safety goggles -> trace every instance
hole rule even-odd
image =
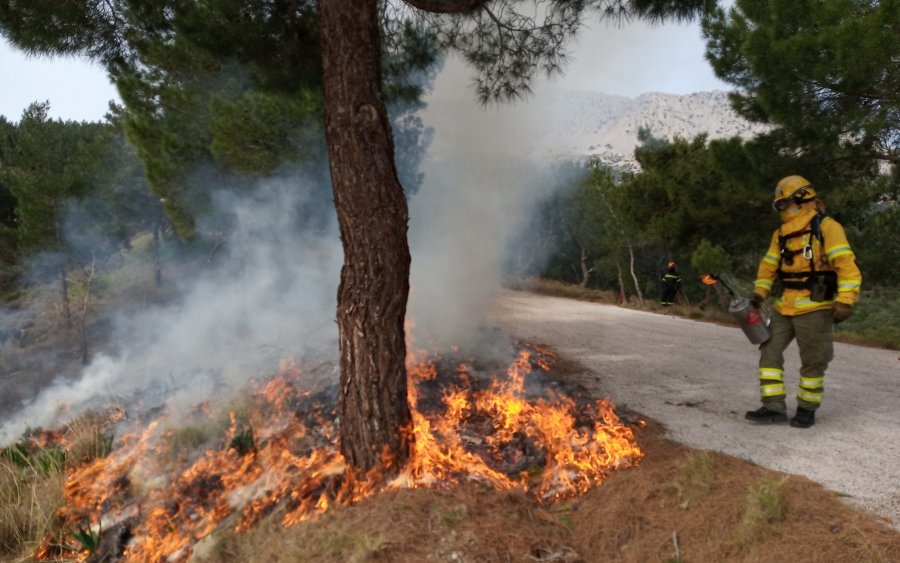
[[[813,198],[806,198],[808,191],[804,188],[800,188],[788,197],[777,200],[775,200],[772,204],[773,209],[779,212],[784,211],[793,204],[799,205],[811,200]]]
[[[791,204],[795,203],[795,198],[791,197],[790,198],[786,198],[774,201],[772,204],[773,210],[780,212],[785,211]]]

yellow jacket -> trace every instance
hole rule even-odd
[[[786,239],[786,249],[790,251],[801,250],[810,244],[816,272],[834,270],[837,275],[837,291],[834,300],[814,301],[810,300],[810,290],[785,288],[782,295],[776,298],[775,307],[784,316],[794,316],[818,310],[831,308],[835,301],[852,305],[858,300],[862,277],[843,227],[831,217],[825,217],[820,224],[820,230],[823,237],[823,245],[812,232]],[[810,272],[810,261],[802,252],[795,255],[792,265],[781,259],[781,249],[779,243],[779,235],[787,235],[808,229],[817,211],[813,208],[788,221],[775,231],[766,254],[759,265],[754,292],[768,298],[776,281],[779,263],[783,272]]]

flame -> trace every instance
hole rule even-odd
[[[406,470],[399,480],[407,487],[456,482],[465,479],[484,480],[499,488],[521,487],[543,500],[572,497],[600,484],[612,469],[636,464],[642,456],[631,429],[622,424],[609,401],[597,401],[583,408],[582,416],[590,425],[578,424],[579,409],[572,399],[553,393],[546,397],[529,398],[525,390],[525,378],[532,371],[533,355],[525,349],[507,370],[506,379],[494,379],[485,390],[469,384],[473,378],[467,376],[459,380],[464,384],[445,393],[442,399],[445,409],[437,416],[429,416],[421,409],[413,410],[414,451]],[[527,474],[511,476],[492,467],[488,462],[502,456],[503,448],[516,439],[531,441],[533,447],[544,452],[543,467],[537,480]],[[468,420],[481,418],[490,421],[489,433],[478,444],[487,447],[487,456],[473,453],[464,440],[479,440],[464,431]],[[411,379],[430,379],[435,370],[433,361],[407,366]],[[410,403],[417,404],[416,385],[410,385]],[[545,357],[534,363],[548,365]],[[457,369],[466,374],[465,365]]]
[[[440,368],[441,357],[411,348],[407,361],[412,422],[410,429],[413,447],[407,466],[388,481],[378,468],[362,476],[351,471],[340,453],[334,412],[318,403],[311,391],[301,389],[301,371],[295,363],[284,362],[270,382],[252,384],[247,407],[229,415],[228,427],[216,446],[194,455],[173,452],[173,421],[164,416],[119,438],[111,455],[70,468],[65,487],[66,504],[59,515],[67,530],[106,529],[120,524],[130,527],[133,538],[124,551],[124,560],[144,562],[187,561],[196,542],[224,526],[243,533],[265,516],[278,517],[286,527],[314,518],[332,507],[350,505],[389,488],[444,486],[469,480],[482,481],[501,489],[521,488],[543,502],[572,497],[600,484],[612,470],[638,464],[642,456],[631,429],[620,421],[609,401],[580,401],[533,383],[535,367],[546,373],[555,357],[541,348],[523,349],[503,375],[489,378],[466,363]],[[60,545],[48,538],[34,556],[38,559],[86,560],[88,553],[72,537]],[[207,403],[192,414],[201,421],[215,418]],[[62,436],[46,434],[44,440],[61,444]]]
[[[712,275],[710,274],[703,274],[700,278],[700,279],[704,284],[709,285],[714,285],[718,283],[718,279]]]

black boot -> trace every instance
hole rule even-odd
[[[745,413],[745,418],[752,421],[760,423],[779,423],[787,421],[787,414],[783,411],[778,411],[770,409],[763,405],[762,407],[754,411],[749,411]]]
[[[813,410],[798,407],[795,416],[791,418],[789,426],[801,428],[808,428],[814,425],[815,421],[815,411]]]

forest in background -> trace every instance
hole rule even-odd
[[[718,75],[736,86],[731,102],[741,116],[773,127],[755,139],[659,139],[649,129],[640,130],[635,154],[642,172],[621,174],[596,161],[545,164],[562,188],[543,199],[524,223],[530,225],[510,247],[504,267],[508,276],[538,276],[652,301],[658,294],[658,280],[668,261],[678,262],[688,302],[709,302],[709,289],[695,280],[703,273],[722,274],[735,287],[747,291],[777,218],[770,207],[772,186],[783,175],[798,173],[813,181],[830,214],[844,225],[864,273],[866,295],[893,301],[900,272],[900,177],[898,159],[900,77],[893,61],[898,52],[894,2],[866,9],[853,2],[835,2],[812,9],[776,2],[767,11],[739,3],[737,11],[712,10],[703,18],[709,57]],[[224,41],[218,32],[229,7],[223,3],[216,19],[202,9],[186,11],[175,27],[175,41],[167,41],[149,27],[132,30],[144,34],[130,63],[117,63],[115,76],[125,105],[112,107],[105,121],[93,123],[50,120],[46,103],[35,102],[15,121],[0,117],[0,291],[8,310],[26,308],[36,294],[56,296],[41,301],[64,330],[68,357],[87,364],[104,326],[93,310],[109,303],[105,295],[135,295],[122,289],[136,279],[115,274],[127,265],[143,265],[142,296],[172,297],[162,274],[189,275],[183,265],[208,263],[228,238],[235,217],[215,214],[215,193],[251,191],[262,178],[308,179],[315,186],[296,211],[297,223],[327,229],[330,203],[318,65],[298,52],[300,45],[278,47],[266,23],[240,31],[243,42]],[[398,173],[409,198],[424,179],[419,167],[431,135],[417,115],[423,94],[442,65],[436,39],[398,21],[384,19],[393,39],[385,45],[384,81],[391,109]],[[4,350],[30,345],[55,326],[32,331],[22,317],[7,316],[0,337]],[[793,30],[778,41],[761,40],[786,27]],[[281,63],[290,56],[299,64],[288,74]],[[28,29],[9,32],[27,45]],[[290,25],[315,25],[302,13]],[[7,353],[3,372],[14,369]]]

